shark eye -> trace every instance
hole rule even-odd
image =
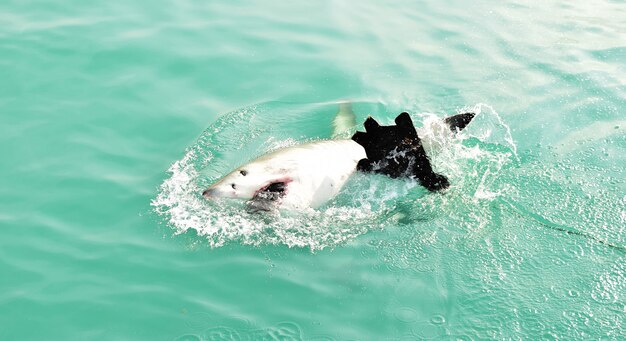
[[[245,176],[249,173],[245,170],[240,170],[240,174],[243,176]]]
[[[235,183],[232,183],[231,186],[233,189],[236,189],[236,187]]]

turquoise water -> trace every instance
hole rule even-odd
[[[28,2],[5,1],[0,6],[0,149],[4,164],[0,169],[0,340],[227,340],[602,339],[626,339],[626,61],[626,6],[622,1],[528,2],[505,1],[369,2],[327,1],[303,3],[240,2]],[[481,111],[465,133],[433,156],[434,167],[449,176],[454,186],[444,195],[432,195],[410,182],[357,174],[334,201],[314,212],[280,213],[259,218],[245,214],[237,202],[205,203],[198,190],[232,168],[271,149],[330,136],[337,100],[351,99],[360,122],[370,114],[387,124],[402,110],[410,111],[416,124],[465,109]]]

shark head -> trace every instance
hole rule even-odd
[[[277,169],[273,167],[265,162],[254,162],[242,166],[236,169],[208,187],[202,194],[206,198],[234,198],[244,200],[249,200],[264,192],[286,192],[287,184],[292,181],[284,169]]]

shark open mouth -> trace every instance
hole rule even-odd
[[[269,211],[278,204],[280,199],[286,195],[287,191],[287,187],[288,183],[292,181],[291,179],[283,179],[272,182],[267,185],[256,191],[252,199],[248,203],[248,207],[249,211],[253,212],[264,211]]]
[[[280,178],[282,179],[277,179],[271,182],[265,186],[260,188],[254,193],[253,197],[256,197],[264,193],[272,193],[279,194],[282,198],[287,192],[287,185],[294,180],[290,178]]]
[[[287,183],[282,181],[280,182],[273,182],[261,189],[259,192],[267,192],[284,194],[286,191],[287,187]]]

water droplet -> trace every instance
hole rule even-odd
[[[555,334],[551,332],[547,332],[543,334],[541,338],[543,340],[551,341],[552,340],[559,340],[559,337]]]
[[[431,323],[438,325],[444,324],[446,321],[444,316],[440,315],[436,315],[431,318]]]
[[[182,335],[175,339],[175,341],[200,341],[201,339],[201,338],[195,335],[191,334],[186,334],[188,335]]]
[[[395,317],[400,321],[405,323],[409,323],[413,322],[417,320],[417,313],[414,309],[407,307],[402,307],[395,313]]]
[[[467,335],[449,335],[446,339],[446,340],[461,341],[472,341],[473,339],[471,336]]]
[[[204,313],[200,312],[202,313],[192,313],[187,316],[188,320],[186,323],[187,326],[192,329],[195,330],[207,328],[212,325],[211,316],[209,313]]]
[[[577,297],[579,296],[579,292],[575,290],[569,290],[568,293],[569,296],[572,297]]]

